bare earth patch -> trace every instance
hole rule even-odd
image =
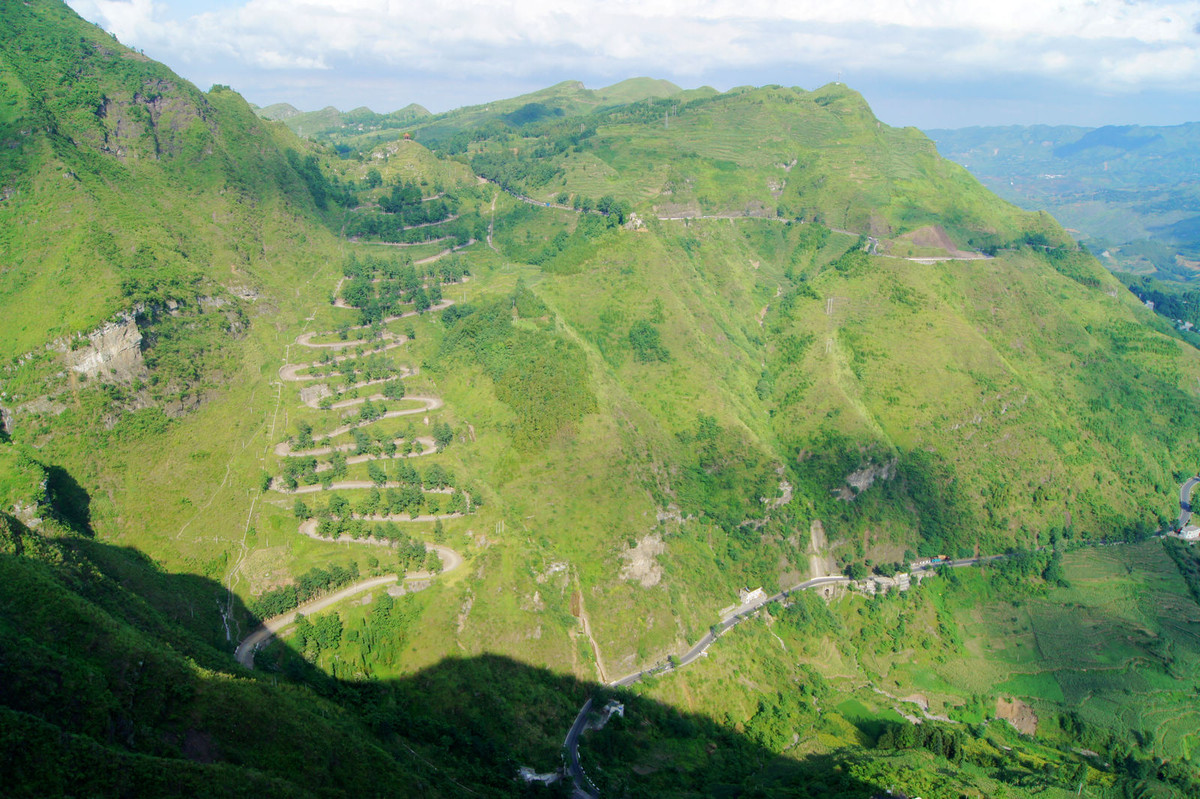
[[[621,579],[636,580],[645,588],[652,587],[660,582],[663,572],[656,558],[665,552],[665,546],[659,534],[653,533],[643,537],[635,547],[624,552],[622,556],[627,562],[621,572]]]
[[[1020,732],[1029,735],[1035,735],[1038,719],[1031,706],[1018,699],[1007,700],[1003,698],[997,698],[996,707],[996,718],[1005,719]]]
[[[250,582],[250,593],[257,595],[293,582],[287,563],[288,548],[284,546],[276,546],[253,551],[248,555],[239,573]]]

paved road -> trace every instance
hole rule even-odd
[[[381,586],[395,583],[399,576],[395,574],[365,580],[347,587],[331,595],[306,603],[295,610],[269,619],[255,629],[240,642],[235,652],[235,657],[239,663],[249,669],[253,669],[254,655],[258,647],[270,639],[277,632],[294,623],[298,614],[311,614],[359,593]]]
[[[706,654],[709,647],[725,632],[753,615],[764,605],[785,599],[795,592],[829,585],[850,583],[849,578],[839,575],[813,578],[773,595],[743,606],[733,615],[716,625],[708,632],[674,664],[662,664],[625,676],[610,683],[610,687],[627,687],[650,675],[671,671],[687,666]],[[586,776],[579,761],[577,749],[579,737],[584,730],[587,712],[593,701],[589,698],[569,731],[565,742],[567,767],[574,784],[574,796],[578,799],[589,797],[596,799],[599,794]],[[955,560],[941,564],[918,567],[911,571],[929,571],[944,567],[962,567],[1004,558],[1005,554]]]
[[[289,612],[269,619],[249,633],[239,644],[235,651],[235,659],[248,669],[253,669],[254,654],[258,648],[278,632],[294,623],[297,615],[315,613],[352,596],[385,585],[393,584],[399,579],[399,575],[391,574],[364,580],[346,587],[332,594],[308,602]],[[450,572],[462,565],[463,559],[461,555],[448,547],[426,543],[426,548],[438,552],[443,564],[442,573]],[[416,571],[405,576],[420,579],[434,576],[428,572]]]
[[[1200,476],[1195,476],[1190,478],[1181,485],[1180,492],[1180,515],[1176,527],[1177,530],[1181,530],[1190,520],[1192,513],[1192,508],[1190,504],[1190,497],[1194,486],[1200,483]]]
[[[574,784],[573,799],[598,799],[599,793],[587,778],[579,759],[578,748],[578,740],[585,728],[588,714],[592,706],[593,700],[589,697],[579,712],[567,734],[563,747],[567,757],[567,767]]]
[[[388,330],[384,330],[377,339],[353,339],[324,343],[313,342],[314,337],[329,335],[329,331],[315,331],[302,334],[296,340],[296,345],[319,349],[341,350],[361,347],[365,349],[376,345],[381,341],[388,341],[396,339],[406,339],[402,334],[395,334]]]

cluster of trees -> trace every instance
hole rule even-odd
[[[574,209],[587,213],[593,210],[602,215],[610,218],[610,224],[621,225],[625,223],[632,212],[632,204],[626,200],[617,200],[611,195],[605,195],[594,201],[589,198],[576,195],[572,204]]]
[[[545,304],[525,283],[523,278],[519,278],[512,297],[512,306],[519,318],[526,319],[540,318],[549,314],[549,309]],[[444,314],[443,320],[447,319]]]
[[[772,463],[750,442],[741,430],[721,426],[714,416],[699,414],[694,428],[677,433],[677,438],[688,453],[674,487],[682,510],[716,525],[739,540],[742,548],[755,546],[760,537],[743,523],[763,513],[759,497],[770,497],[778,493],[778,480]]]
[[[347,473],[346,455],[339,449],[328,454],[324,467],[315,456],[296,456],[283,459],[279,481],[284,490],[294,490],[300,485],[313,485],[321,483],[327,490],[335,480],[345,477]],[[382,430],[374,435],[357,427],[350,432],[354,442],[352,454],[400,460],[424,451],[411,425],[399,436]],[[454,487],[455,481],[452,472],[437,464],[430,467],[423,480],[416,468],[405,460],[401,460],[394,468],[393,480],[426,485],[431,488]],[[443,451],[454,439],[453,429],[448,423],[439,422],[434,425],[434,442],[438,452]],[[311,425],[302,421],[301,433],[293,439],[298,449],[312,448]],[[368,473],[379,485],[387,481],[386,470],[380,464],[373,462],[368,465]],[[385,406],[372,404],[373,412],[379,414]],[[270,484],[269,473],[264,479],[264,491]]]
[[[412,306],[412,310],[422,313],[442,300],[442,284],[460,280],[465,273],[465,268],[460,271],[452,268],[444,272],[436,272],[432,275],[419,275],[411,266],[392,277],[377,279],[364,276],[354,276],[342,290],[342,296],[346,303],[359,310],[362,324],[367,325],[380,324],[386,317],[399,315],[406,310],[403,306]]]
[[[537,156],[536,149],[520,151],[516,154],[506,150],[479,152],[470,159],[471,168],[477,174],[495,183],[508,191],[519,194],[534,188],[541,187],[562,176],[564,171],[547,159]]]
[[[349,503],[346,503],[345,517],[323,515],[319,520],[316,533],[320,536],[337,539],[343,536],[356,540],[379,539],[391,542],[400,554],[402,566],[409,562],[410,555],[413,562],[419,564],[424,562],[425,552],[423,544],[410,538],[401,532],[393,522],[382,525],[366,520],[353,518],[349,509]]]
[[[670,360],[670,354],[662,343],[660,334],[657,328],[648,320],[643,319],[636,322],[630,328],[628,339],[636,361],[646,363]]]
[[[322,650],[336,650],[342,642],[343,626],[340,615],[336,612],[313,616],[311,620],[301,614],[297,615],[294,633],[292,640],[295,646],[309,661],[315,661]]]
[[[354,454],[388,458],[403,457],[423,451],[421,443],[416,436],[415,430],[410,424],[408,428],[400,437],[387,432],[379,431],[373,435],[366,431],[357,428],[351,431],[354,442]]]
[[[369,238],[391,243],[414,244],[451,239],[455,246],[462,246],[473,240],[481,240],[486,236],[487,221],[475,211],[461,214],[458,218],[447,218],[443,221],[424,224],[414,227],[405,226],[401,217],[367,210],[352,214],[346,223],[345,234],[352,238]]]
[[[318,463],[316,457],[290,457],[283,461],[280,481],[285,490],[294,490],[300,485],[313,485],[320,481],[321,477],[317,471]],[[332,481],[333,472],[328,472]]]
[[[1193,289],[1169,292],[1160,290],[1163,285],[1149,278],[1142,278],[1141,282],[1133,282],[1128,286],[1129,290],[1143,302],[1153,302],[1153,311],[1169,319],[1190,323],[1200,326],[1200,291]]]
[[[401,483],[417,490],[441,491],[458,488],[457,480],[452,470],[436,463],[428,467],[423,475],[408,460],[400,460],[391,467],[391,472],[377,461],[368,463],[368,477],[376,486],[383,487],[387,482]],[[294,490],[299,484],[312,485],[321,482],[328,490],[334,480],[345,476],[347,469],[345,456],[340,452],[333,452],[329,460],[329,468],[319,470],[316,458],[290,458],[285,461],[281,481],[287,490]],[[311,509],[301,500],[297,500],[294,509],[297,518],[305,519],[313,517]],[[344,500],[335,494],[331,504],[331,512],[337,515],[347,506]],[[379,511],[377,503],[370,511],[355,510],[356,514],[371,515]],[[405,508],[401,507],[397,513],[403,512]],[[418,500],[411,501],[419,505]]]
[[[318,596],[341,587],[358,578],[359,574],[357,563],[351,561],[348,566],[332,565],[327,568],[313,567],[297,578],[294,584],[271,590],[249,602],[249,610],[258,618],[265,619],[287,612]]]
[[[444,513],[469,513],[479,506],[468,493],[458,488],[455,476],[452,471],[438,464],[430,465],[423,476],[406,461],[400,461],[391,476],[376,462],[369,465],[369,477],[376,487],[371,489],[354,504],[339,493],[332,493],[324,508],[315,510],[298,498],[293,507],[294,515],[300,519],[318,518],[324,529],[334,529],[326,525],[331,522],[352,520],[356,517],[418,515],[424,511],[433,514]],[[399,483],[399,486],[381,490],[388,482]]]
[[[512,409],[515,417],[512,430],[514,444],[527,449],[538,447],[565,427],[575,424],[586,414],[597,410],[596,399],[590,388],[586,360],[579,346],[550,331],[515,327],[512,317],[513,300],[509,298],[491,302],[454,319],[441,345],[438,357],[430,367],[436,369],[452,358],[465,357],[478,363],[492,381],[497,397]]]
[[[1006,557],[991,563],[989,567],[993,584],[1014,587],[1027,587],[1030,578],[1040,578],[1052,586],[1069,586],[1062,564],[1062,552],[1056,549],[1034,551],[1022,548],[1008,550]]]
[[[369,669],[372,664],[395,666],[406,648],[410,632],[419,619],[424,606],[416,595],[408,594],[397,600],[384,591],[375,601],[359,628],[349,631],[348,639],[360,650]]]
[[[957,765],[962,763],[967,754],[968,734],[962,728],[949,728],[941,724],[925,723],[920,725],[908,724],[897,724],[889,726],[879,737],[876,746],[881,749],[904,750],[919,748],[924,749]],[[992,765],[991,757],[982,765]]]
[[[343,263],[342,268],[343,276],[349,279],[401,279],[410,274],[416,276],[416,268],[413,264],[411,257],[406,255],[391,257],[385,257],[374,255],[360,255],[355,252],[351,252]]]
[[[322,210],[327,210],[331,201],[338,205],[347,206],[353,202],[353,194],[350,187],[328,177],[321,168],[320,162],[315,154],[308,154],[302,158],[295,150],[289,148],[284,153],[290,167],[300,177],[317,207]]]
[[[380,209],[386,213],[398,216],[404,225],[410,226],[434,223],[442,221],[455,213],[458,207],[458,200],[453,195],[423,199],[420,187],[411,181],[395,184],[390,193],[380,198],[378,202]]]
[[[316,377],[332,377],[339,374],[342,378],[344,386],[348,388],[361,381],[381,380],[400,374],[400,368],[383,353],[376,352],[368,355],[359,355],[339,361],[334,360],[335,356],[325,352],[315,366],[308,370],[310,375]]]
[[[358,257],[355,253],[351,253],[343,266],[343,274],[348,278],[400,282],[402,290],[411,290],[431,282],[453,283],[461,281],[463,277],[470,274],[468,261],[458,255],[451,255],[419,267],[413,264],[411,258],[384,258],[373,256]]]

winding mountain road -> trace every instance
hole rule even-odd
[[[1200,476],[1195,476],[1190,478],[1181,485],[1180,490],[1180,515],[1176,526],[1176,530],[1182,530],[1188,523],[1192,515],[1192,508],[1190,503],[1190,499],[1193,488],[1200,483]]]
[[[359,422],[338,427],[324,434],[312,436],[314,442],[326,440],[347,433],[354,429],[368,425],[380,420],[418,414],[438,409],[444,406],[444,402],[441,398],[410,395],[400,401],[417,401],[422,403],[419,407],[399,410],[389,410],[373,420]],[[274,451],[277,456],[284,457],[304,457],[331,453],[335,449],[332,446],[293,451],[290,442],[285,441],[276,445]]]
[[[764,605],[785,599],[795,592],[831,585],[851,583],[848,577],[838,575],[812,578],[778,593],[741,606],[737,611],[713,627],[690,649],[674,663],[669,662],[633,673],[609,683],[610,687],[627,687],[651,675],[678,670],[694,662],[705,655],[713,643],[727,631],[757,613]],[[577,799],[598,799],[599,793],[583,771],[577,751],[579,738],[586,728],[586,718],[593,700],[589,698],[577,716],[564,742],[564,753],[567,770],[573,782],[573,796]],[[992,555],[983,557],[954,560],[941,564],[916,567],[912,571],[926,572],[945,567],[962,567],[1002,559],[1007,555]],[[1194,480],[1200,484],[1200,477]]]
[[[400,577],[397,573],[364,580],[346,587],[332,594],[308,602],[287,613],[281,614],[265,621],[249,633],[239,644],[235,651],[236,661],[248,669],[253,669],[254,656],[257,649],[277,633],[295,622],[297,615],[315,613],[351,597],[378,587],[395,583]],[[440,573],[444,574],[459,568],[464,561],[461,555],[448,547],[426,543],[426,548],[437,552],[442,560],[443,567]],[[405,574],[406,578],[425,579],[436,575],[424,570]]]
[[[574,789],[572,793],[573,799],[599,799],[599,792],[586,776],[579,759],[578,748],[578,741],[586,727],[587,717],[593,703],[593,698],[589,697],[577,715],[571,727],[568,732],[563,745],[567,760],[566,766],[573,779]]]

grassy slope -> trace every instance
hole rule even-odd
[[[238,95],[224,90],[204,95],[162,66],[123,48],[103,32],[79,20],[59,3],[23,4],[5,16],[2,70],[9,104],[0,120],[0,133],[11,146],[4,147],[4,172],[11,176],[0,212],[6,234],[1,244],[8,265],[0,291],[11,316],[0,349],[5,358],[17,356],[55,336],[87,330],[129,303],[121,294],[121,281],[133,278],[156,285],[199,278],[209,291],[235,287],[274,293],[308,271],[330,244],[311,223],[315,208],[301,180],[282,155],[284,146],[298,146],[298,141],[256,118]],[[312,254],[296,263],[293,244],[308,244]],[[58,83],[60,73],[74,76],[69,85]]]
[[[1025,214],[986,192],[962,169],[938,157],[932,143],[915,129],[894,129],[878,123],[860,96],[841,85],[830,85],[812,92],[778,87],[734,91],[656,110],[642,103],[595,117],[596,135],[556,159],[564,177],[543,187],[529,187],[536,198],[551,197],[563,187],[595,198],[608,194],[650,207],[658,215],[737,214],[816,218],[831,226],[888,238],[931,224],[943,225],[960,246],[992,240],[1009,241],[1028,229],[1054,230],[1053,224]],[[674,112],[664,125],[663,112]]]
[[[932,714],[950,714],[947,730],[969,735],[969,764],[955,769],[955,777],[974,782],[959,786],[929,779],[928,766],[915,763],[894,787],[928,796],[991,795],[1014,789],[1002,763],[1042,772],[1042,778],[1018,778],[1018,783],[1039,791],[1074,793],[1080,779],[1094,795],[1107,796],[1114,780],[1109,760],[1131,750],[1187,765],[1195,744],[1191,693],[1200,653],[1196,647],[1197,606],[1158,541],[1130,547],[1079,550],[1065,555],[1064,573],[1071,587],[1006,582],[992,571],[964,570],[955,579],[933,578],[912,593],[867,601],[859,595],[835,595],[827,612],[820,600],[788,610],[779,607],[727,635],[697,665],[649,684],[638,693],[683,709],[698,708],[741,721],[748,734],[796,760],[873,742],[900,716],[922,714],[909,697],[921,696]],[[667,765],[690,769],[689,744],[665,724],[643,730],[628,729],[617,734],[639,740],[634,747],[617,740],[594,744],[616,761],[604,776],[647,788],[658,784]],[[997,699],[1029,702],[1036,718],[1037,738],[1021,735],[997,717]],[[802,701],[790,704],[785,693],[771,698],[777,685],[796,684]],[[1178,796],[1153,780],[1140,783],[1142,790]],[[779,733],[779,716],[790,719]],[[799,727],[798,743],[789,733]]]
[[[595,686],[497,657],[450,658],[401,680],[337,681],[322,677],[292,652],[280,652],[288,683],[271,674],[248,675],[165,618],[129,586],[156,582],[162,590],[190,593],[181,583],[202,578],[158,574],[137,554],[90,541],[47,520],[41,537],[0,516],[0,588],[3,685],[2,771],[14,795],[56,795],[73,791],[153,790],[160,795],[348,795],[400,790],[428,795],[526,796],[511,777],[518,763],[549,768],[577,705]],[[831,797],[860,797],[896,787],[930,796],[1067,796],[1080,774],[1095,796],[1114,783],[1174,797],[1160,782],[1131,780],[1070,749],[1080,741],[1056,732],[1059,706],[1034,691],[987,683],[1028,672],[1027,659],[993,655],[988,648],[1005,647],[1007,628],[988,619],[1029,604],[1030,614],[1061,609],[1062,596],[1016,592],[1014,605],[970,574],[947,592],[941,579],[906,597],[868,603],[846,596],[827,609],[816,599],[806,614],[780,610],[727,635],[700,664],[625,694],[626,719],[583,739],[588,772],[609,794],[725,796],[732,789],[793,793],[802,786]],[[1112,673],[1090,674],[1073,661],[1054,675],[1061,681],[1081,677],[1100,694],[1083,707],[1089,745],[1107,753],[1112,719],[1091,713],[1146,679],[1163,681],[1161,652],[1140,627],[1147,623],[1167,635],[1171,675],[1194,666],[1194,604],[1188,611],[1179,578],[1157,582],[1123,574],[1127,552],[1080,553],[1109,566],[1109,580],[1078,587],[1068,596],[1091,617],[1104,616],[1110,636],[1087,638]],[[967,746],[965,763],[922,750],[890,751],[878,740],[911,707],[864,688],[867,679],[893,693],[920,688],[936,713],[944,710],[974,725],[943,728]],[[1046,735],[1036,743],[995,722],[981,726],[995,695],[1025,697],[1034,702]],[[1170,756],[1190,732],[1181,719],[1156,725],[1146,711],[1130,724],[1155,736],[1151,751]],[[1049,628],[1037,621],[1037,646],[1071,647],[1079,629]],[[952,633],[949,612],[968,617],[971,607],[983,612],[983,625],[966,622]],[[1094,564],[1068,559],[1068,577],[1090,576]],[[1132,551],[1136,568],[1154,565],[1154,549]],[[1164,683],[1154,700],[1165,707],[1180,690]],[[889,636],[900,645],[885,656],[878,644]],[[346,623],[353,627],[359,609],[344,609]],[[966,670],[958,662],[982,650]]]

